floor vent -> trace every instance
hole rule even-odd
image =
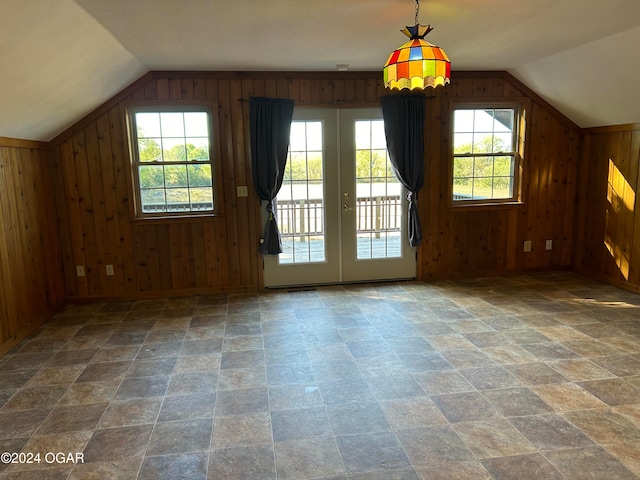
[[[313,291],[317,291],[317,288],[313,287],[300,287],[302,288],[287,289],[287,292],[290,293],[308,292]]]

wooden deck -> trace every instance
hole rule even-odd
[[[279,257],[279,263],[311,263],[324,261],[324,246],[325,240],[321,237],[310,237],[310,241],[300,241],[300,237],[295,236],[283,236],[282,240],[283,246],[283,252]],[[390,233],[386,238],[383,233],[381,238],[371,238],[365,234],[359,235],[357,241],[358,259],[379,258],[393,258],[400,257],[401,253],[401,240],[400,233]]]

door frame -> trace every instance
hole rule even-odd
[[[340,221],[330,224],[327,220],[329,214],[339,215],[340,204],[338,195],[340,182],[340,171],[338,167],[340,164],[338,144],[339,140],[339,109],[319,109],[303,108],[294,110],[293,121],[318,120],[323,121],[323,187],[323,196],[325,213],[324,220],[325,252],[326,257],[324,262],[315,262],[296,264],[278,264],[278,256],[263,255],[263,283],[266,288],[278,288],[327,284],[337,284],[342,282],[342,264],[341,247],[339,242],[331,243],[325,239],[332,238],[341,238]],[[318,279],[312,283],[307,281],[309,268],[314,268]],[[277,268],[286,273],[286,280],[277,278]],[[262,209],[261,215],[263,226],[266,219],[266,211]],[[276,201],[276,215],[278,215]]]
[[[357,259],[357,236],[348,234],[347,229],[357,232],[356,212],[343,209],[341,213],[340,223],[342,228],[341,239],[342,259],[343,263],[342,278],[343,283],[348,283],[374,281],[386,281],[416,278],[417,262],[414,248],[409,245],[408,238],[408,206],[405,200],[407,191],[400,183],[401,221],[400,239],[401,257],[362,259]],[[348,157],[355,154],[355,133],[352,128],[357,120],[375,120],[382,119],[382,112],[381,107],[341,109],[339,115],[341,125],[340,136],[340,144],[341,186],[343,194],[348,193],[354,200],[356,196],[356,166],[355,157],[352,162]],[[385,278],[376,278],[379,271],[385,271]],[[353,185],[348,183],[353,180]],[[349,131],[342,127],[348,127]]]
[[[330,241],[325,241],[326,249],[326,262],[319,262],[296,264],[278,264],[278,256],[262,255],[261,289],[307,287],[322,285],[408,280],[417,278],[419,267],[416,250],[409,246],[406,229],[407,207],[401,193],[402,211],[402,229],[401,234],[402,250],[408,249],[413,267],[411,276],[394,267],[399,258],[367,260],[357,260],[354,246],[354,262],[380,262],[385,264],[384,271],[392,274],[386,278],[374,278],[364,275],[347,275],[345,280],[344,263],[344,226],[343,195],[346,181],[343,177],[344,162],[349,150],[342,137],[342,129],[344,125],[343,113],[352,123],[359,115],[363,119],[382,118],[381,108],[378,104],[369,106],[330,108],[319,108],[313,105],[297,107],[294,111],[293,120],[321,120],[330,127],[334,121],[334,128],[323,128],[323,183],[329,181],[328,188],[324,189],[325,211],[325,238],[331,238],[330,235],[337,235],[338,241],[332,246]],[[328,272],[323,272],[317,281],[308,282],[308,268],[317,268],[329,263],[334,260],[333,271],[327,276],[323,276]],[[268,278],[267,269],[271,267],[288,269],[286,282]],[[328,216],[331,211],[336,217],[336,225],[329,225]],[[261,207],[262,226],[266,218],[266,211]],[[355,169],[355,164],[351,168]]]

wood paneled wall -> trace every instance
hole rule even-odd
[[[65,299],[60,252],[56,222],[53,175],[53,169],[49,159],[45,144],[0,138],[0,355],[2,355],[30,333],[64,304]]]
[[[421,270],[423,279],[505,274],[547,269],[570,268],[572,259],[573,217],[575,210],[577,165],[580,148],[580,129],[569,121],[514,78],[507,74],[453,73],[451,86],[443,89],[437,89],[428,109],[426,131],[429,148],[425,162],[427,185],[421,197],[420,205],[426,242],[421,251]],[[450,191],[450,120],[452,99],[466,101],[524,101],[527,105],[522,181],[522,204],[518,206],[478,207],[451,207],[449,199]],[[525,240],[532,240],[532,251],[525,254],[523,246]],[[553,250],[545,250],[546,240],[553,240]]]
[[[256,290],[261,284],[261,261],[256,248],[260,234],[259,205],[251,182],[247,100],[251,95],[292,98],[297,106],[356,107],[379,105],[380,97],[386,93],[378,72],[314,73],[178,73],[156,72],[147,75],[52,142],[65,289],[69,298],[94,298]],[[428,149],[425,156],[426,188],[418,199],[425,241],[419,252],[418,277],[426,279],[467,275],[515,273],[535,269],[569,268],[571,263],[579,130],[509,75],[500,72],[491,74],[455,73],[452,85],[429,93],[426,129]],[[129,102],[149,102],[198,101],[214,110],[215,159],[221,166],[222,213],[215,218],[147,222],[130,219],[131,197],[123,105]],[[477,100],[485,98],[511,99],[531,98],[533,107],[526,113],[529,127],[524,168],[523,205],[515,208],[484,208],[452,209],[448,203],[450,98]],[[249,198],[236,198],[236,186],[249,185]],[[522,251],[523,240],[533,240],[533,251],[526,254]],[[105,271],[106,264],[114,264],[115,275],[107,278]],[[76,277],[76,265],[85,265],[86,276]],[[544,241],[552,238],[555,249],[544,251]]]
[[[257,290],[261,279],[261,262],[257,250],[260,233],[259,204],[253,189],[251,176],[248,127],[249,113],[247,99],[251,96],[291,97],[299,104],[342,103],[376,104],[382,92],[381,84],[366,74],[345,75],[339,80],[315,75],[241,74],[223,73],[154,73],[146,76],[122,94],[55,140],[54,157],[61,187],[58,196],[61,231],[69,233],[61,238],[67,292],[71,298],[132,296],[204,292],[225,292]],[[132,220],[130,213],[131,194],[128,180],[129,170],[122,104],[130,102],[159,102],[195,101],[211,106],[214,113],[214,155],[221,168],[218,186],[222,210],[219,217],[161,221]],[[236,186],[249,186],[249,197],[236,197]],[[77,278],[75,268],[78,264],[86,266],[86,276]],[[106,264],[114,264],[116,275],[107,278],[105,271]]]
[[[640,201],[638,193],[640,189],[640,125],[621,126],[586,130],[579,179],[579,204],[575,242],[575,270],[640,293]]]

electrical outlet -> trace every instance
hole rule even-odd
[[[525,241],[524,242],[524,252],[531,252],[532,250],[532,242],[531,240],[527,240]]]
[[[106,265],[106,275],[109,276],[113,276],[114,274],[114,270],[113,265],[109,264],[110,265]]]
[[[552,250],[552,240],[546,240],[546,242],[545,246],[546,250]]]
[[[76,271],[77,277],[81,277],[85,276],[85,271],[84,266],[76,266]]]
[[[248,195],[248,187],[246,186],[237,186],[237,197],[247,197]]]

